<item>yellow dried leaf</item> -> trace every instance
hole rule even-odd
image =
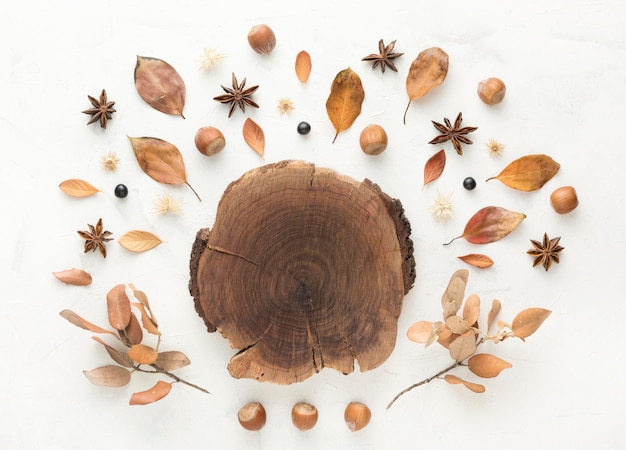
[[[163,242],[160,238],[151,232],[139,230],[133,230],[126,233],[118,239],[118,243],[124,248],[132,252],[144,252],[155,248]]]
[[[444,376],[444,380],[450,384],[456,385],[457,384],[461,384],[471,391],[477,393],[485,393],[485,388],[483,385],[469,382],[458,377],[454,375],[448,374]]]
[[[504,168],[500,174],[487,180],[497,179],[507,186],[517,190],[528,192],[539,189],[547,182],[558,172],[560,165],[549,156],[541,154],[535,154],[522,157],[514,161]]]
[[[255,122],[248,117],[244,123],[242,132],[245,141],[259,156],[263,157],[265,145],[265,138],[264,133],[261,127]]]
[[[155,365],[164,370],[169,371],[175,370],[186,366],[191,363],[187,356],[183,353],[179,351],[167,351],[165,352],[159,352]]]
[[[130,301],[125,292],[125,285],[121,284],[118,284],[107,293],[107,307],[109,322],[116,330],[124,330],[128,325],[131,316]]]
[[[470,325],[462,318],[456,315],[452,315],[446,319],[445,323],[450,330],[454,333],[458,335],[462,335],[470,330]]]
[[[331,86],[331,91],[326,103],[326,108],[328,116],[336,131],[333,141],[334,143],[339,133],[349,128],[361,112],[361,108],[364,97],[364,92],[360,77],[350,67],[337,74]]]
[[[178,73],[171,65],[164,61],[156,58],[137,56],[137,61],[134,73],[135,84],[137,91],[142,99],[155,109],[163,113],[179,115],[184,118],[183,114],[183,110],[185,102],[186,90],[184,82]]]
[[[145,391],[134,393],[131,396],[129,403],[131,405],[144,405],[148,404],[153,403],[163,398],[168,395],[172,387],[171,383],[166,382],[162,381],[158,381],[153,387]]]
[[[60,315],[71,323],[78,327],[92,332],[99,333],[107,333],[117,337],[117,334],[109,330],[104,329],[86,320],[74,312],[66,309],[60,312]]]
[[[493,260],[489,257],[485,255],[481,254],[469,254],[457,257],[468,264],[481,269],[490,267],[494,264]]]
[[[533,334],[548,317],[551,313],[551,311],[540,308],[530,308],[522,311],[514,318],[511,327],[513,332],[516,337],[523,339]]]
[[[463,318],[470,326],[474,326],[476,323],[480,314],[480,298],[477,294],[472,294],[466,299],[463,311]]]
[[[73,197],[86,197],[100,192],[100,190],[96,188],[92,185],[86,181],[79,179],[69,179],[62,182],[58,187],[66,194]]]
[[[103,345],[107,351],[110,357],[118,364],[124,367],[130,368],[133,367],[133,361],[129,358],[127,354],[118,350],[111,346],[105,343],[103,340],[96,336],[92,336],[92,339],[99,343]]]
[[[404,114],[404,123],[406,123],[406,115],[412,101],[423,96],[432,89],[442,84],[446,77],[448,70],[448,54],[439,47],[434,47],[422,51],[412,63],[406,81],[406,91],[409,98],[409,102]]]
[[[296,74],[298,78],[302,83],[306,83],[310,74],[312,67],[311,57],[310,57],[309,53],[303,50],[297,54],[295,64],[295,68]]]
[[[151,347],[147,345],[141,344],[137,344],[132,346],[129,350],[128,355],[132,360],[139,364],[152,364],[156,361],[158,357],[158,353]]]
[[[513,367],[510,363],[492,355],[488,354],[478,354],[471,357],[468,361],[468,366],[469,370],[478,376],[484,378],[492,378],[498,376],[502,370]]]
[[[108,365],[88,371],[83,371],[84,374],[90,382],[96,385],[111,387],[119,387],[124,386],[129,383],[131,375],[127,369],[119,366]]]
[[[58,279],[64,283],[71,285],[78,286],[86,286],[92,284],[92,279],[91,275],[87,272],[80,269],[74,268],[58,272],[53,272],[53,275]]]
[[[462,361],[470,356],[475,353],[476,349],[476,336],[473,331],[474,330],[470,330],[465,333],[450,343],[449,348],[450,355],[452,359],[458,362]]]
[[[492,305],[490,310],[488,314],[487,325],[487,331],[488,333],[491,328],[491,327],[499,313],[501,309],[501,303],[499,300],[495,299],[492,301]]]

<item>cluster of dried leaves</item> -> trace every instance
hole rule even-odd
[[[107,295],[107,309],[109,323],[114,330],[103,328],[88,321],[71,310],[63,310],[59,314],[71,323],[90,332],[112,336],[126,348],[120,349],[108,344],[98,336],[91,336],[95,341],[103,345],[109,356],[117,364],[104,366],[83,372],[89,381],[99,386],[120,387],[128,384],[133,373],[141,372],[166,376],[175,381],[167,382],[160,380],[152,387],[144,391],[132,393],[129,405],[144,405],[158,401],[168,395],[174,382],[179,382],[208,393],[205,389],[184,380],[170,372],[189,365],[190,361],[185,354],[179,351],[159,351],[161,335],[156,318],[150,307],[146,293],[137,289],[131,284],[127,285],[136,301],[131,302],[126,292],[128,287],[122,283],[112,288]],[[156,337],[156,345],[152,346],[145,344],[143,330]],[[132,308],[140,312],[141,325]]]
[[[443,314],[443,321],[419,321],[412,325],[407,332],[408,339],[426,346],[436,342],[449,351],[453,364],[434,375],[410,386],[396,395],[386,408],[390,408],[398,398],[413,389],[440,378],[451,384],[461,384],[473,392],[481,393],[486,390],[482,384],[471,382],[448,373],[459,366],[467,366],[470,372],[481,378],[493,378],[499,375],[502,370],[512,367],[510,363],[488,353],[477,353],[478,347],[485,342],[499,343],[511,338],[518,338],[523,341],[534,333],[552,312],[541,308],[531,308],[525,309],[516,315],[511,323],[496,320],[501,308],[500,300],[493,300],[484,325],[479,326],[480,312],[480,297],[475,294],[469,295],[463,304],[469,272],[463,269],[457,271],[453,274],[441,299]]]

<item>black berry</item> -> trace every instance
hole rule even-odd
[[[309,123],[305,122],[300,122],[297,127],[297,132],[301,135],[305,135],[309,133],[311,129],[311,127]]]
[[[128,188],[123,184],[118,184],[115,188],[114,192],[115,196],[119,198],[123,198],[127,197],[128,193]]]
[[[475,179],[471,177],[468,177],[464,179],[463,183],[463,187],[468,190],[472,190],[476,187],[476,183]]]

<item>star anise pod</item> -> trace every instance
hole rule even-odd
[[[253,101],[250,97],[258,88],[260,86],[256,85],[244,90],[246,79],[245,77],[242,81],[240,86],[234,73],[232,73],[232,89],[221,85],[222,88],[227,94],[214,97],[214,100],[223,103],[230,103],[231,105],[228,117],[230,118],[237,105],[244,113],[246,104],[251,107],[259,108],[259,105]]]
[[[371,54],[363,58],[362,57],[362,61],[373,61],[372,69],[374,69],[380,65],[382,73],[384,73],[387,66],[392,70],[397,72],[398,71],[394,64],[392,60],[399,57],[405,53],[391,53],[394,47],[396,42],[395,40],[386,46],[385,46],[382,38],[379,42],[379,54]]]
[[[544,233],[543,242],[541,242],[534,240],[530,240],[534,248],[527,251],[528,254],[534,257],[533,268],[541,263],[547,272],[553,263],[559,263],[559,253],[565,248],[559,245],[560,237],[549,239],[547,233]]]
[[[470,144],[474,143],[468,138],[464,136],[478,129],[475,127],[466,127],[460,128],[462,120],[462,113],[459,113],[455,121],[454,126],[452,126],[448,118],[444,118],[445,125],[434,121],[432,121],[434,126],[441,134],[437,136],[428,143],[433,144],[437,144],[445,142],[449,140],[452,142],[456,151],[459,155],[463,154],[461,143]]]
[[[112,233],[103,229],[102,219],[100,218],[95,227],[89,224],[88,223],[89,231],[77,231],[80,237],[85,240],[84,248],[84,252],[92,251],[95,252],[97,248],[105,259],[106,257],[106,250],[105,243],[114,239],[109,237]]]
[[[107,95],[105,89],[102,89],[99,100],[89,95],[88,98],[94,107],[83,111],[81,113],[93,115],[87,124],[88,125],[99,120],[101,128],[106,129],[107,121],[112,118],[112,113],[117,112],[112,106],[116,103],[113,101],[107,101]]]

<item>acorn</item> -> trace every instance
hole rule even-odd
[[[266,422],[266,411],[262,404],[258,402],[252,402],[243,406],[238,412],[238,418],[239,422],[244,429],[251,431],[257,431],[263,428]]]
[[[579,204],[577,194],[575,189],[571,186],[564,186],[559,188],[558,188],[550,194],[550,199],[551,205],[555,211],[559,214],[566,214],[574,210]]]
[[[293,424],[301,431],[305,431],[311,429],[316,425],[318,418],[318,412],[317,408],[313,405],[306,403],[302,402],[298,402],[293,406],[291,415]]]
[[[220,130],[211,126],[205,126],[198,130],[195,136],[195,144],[198,150],[203,154],[207,156],[211,156],[216,154],[223,150],[226,144],[224,136]]]
[[[346,423],[348,427],[351,431],[355,432],[365,427],[369,423],[371,416],[371,412],[367,405],[361,402],[351,401],[347,406],[345,410],[344,417]]]
[[[360,146],[364,153],[368,155],[378,155],[386,149],[388,141],[387,134],[382,126],[376,124],[372,124],[365,127],[361,132],[359,142],[360,142]]]
[[[479,82],[477,91],[479,96],[483,102],[489,105],[494,105],[500,103],[503,99],[505,95],[506,91],[506,87],[503,81],[498,78],[492,77],[487,79],[486,79]]]
[[[265,55],[269,55],[275,47],[276,43],[276,38],[272,29],[267,24],[260,24],[252,27],[247,36],[249,44],[253,50],[257,53]]]

